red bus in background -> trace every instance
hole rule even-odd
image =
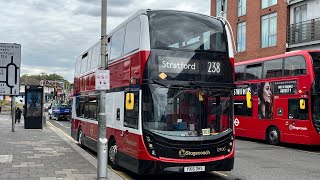
[[[233,92],[235,87],[234,78],[234,64],[231,32],[224,19],[187,12],[166,10],[141,10],[113,30],[108,37],[108,52],[110,76],[110,90],[107,91],[106,109],[108,148],[108,156],[110,165],[114,168],[121,166],[138,174],[152,174],[164,172],[195,172],[219,170],[226,171],[233,169],[234,161]],[[78,57],[75,72],[71,135],[82,145],[97,151],[99,96],[95,88],[95,72],[100,66],[100,41]]]
[[[301,50],[280,55],[236,63],[235,71],[236,73],[236,81],[237,87],[234,92],[235,97],[234,108],[235,120],[234,120],[236,136],[266,140],[271,144],[277,145],[281,142],[295,144],[316,145],[320,145],[320,51],[312,50]],[[246,106],[247,101],[246,94],[249,90],[251,94],[252,109]]]

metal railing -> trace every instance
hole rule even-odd
[[[287,39],[287,43],[290,45],[301,43],[309,42],[317,40],[320,40],[320,18],[315,18],[317,19],[313,19],[299,23],[294,24],[290,24],[288,27]]]

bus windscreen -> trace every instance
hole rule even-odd
[[[149,16],[151,47],[153,49],[180,49],[196,51],[214,51],[225,52],[227,51],[226,34],[224,30],[222,22],[218,20],[211,17],[197,14],[181,12],[163,11],[149,11]]]

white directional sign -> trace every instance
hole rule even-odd
[[[0,43],[0,95],[19,95],[19,90],[20,86],[19,79],[20,75],[21,53],[21,45],[19,44],[4,43]]]
[[[110,71],[108,70],[97,70],[95,73],[95,89],[98,90],[109,90],[110,88]]]

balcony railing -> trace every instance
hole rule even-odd
[[[318,19],[313,19],[299,23],[289,25],[288,30],[287,39],[287,43],[290,45],[301,43],[309,42],[317,40],[320,40],[320,18],[316,18]]]

